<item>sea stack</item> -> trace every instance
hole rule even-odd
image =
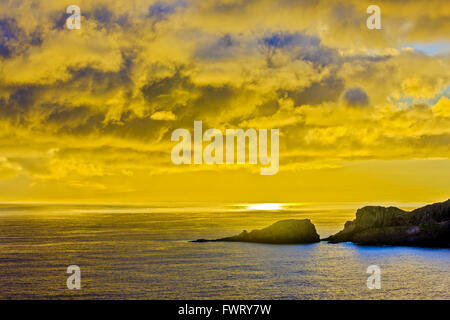
[[[273,244],[303,244],[319,242],[320,238],[316,231],[314,224],[313,225],[309,219],[297,220],[299,219],[292,219],[286,220],[279,221],[265,228],[258,230],[254,230],[250,232],[244,231],[237,235],[213,240],[199,239],[192,242],[209,242],[213,241],[234,242],[247,242]]]

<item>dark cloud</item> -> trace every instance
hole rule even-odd
[[[118,72],[114,72],[98,70],[91,67],[85,67],[80,69],[70,71],[72,75],[72,84],[90,91],[91,94],[98,94],[111,91],[116,88],[122,88],[127,85],[131,83],[128,73],[126,69],[122,69]]]
[[[357,87],[353,88],[348,88],[344,94],[344,99],[349,106],[367,106],[369,103],[369,98],[367,94],[363,89]]]
[[[5,19],[0,19],[0,56],[7,58],[11,56],[14,52],[17,47],[17,43],[22,36],[23,32],[18,26],[16,20],[12,18],[7,18]]]
[[[130,73],[134,63],[134,57],[133,53],[126,52],[122,52],[122,62],[120,68],[117,72],[111,71],[105,71],[97,69],[93,66],[78,68],[69,68],[69,72],[71,73],[71,79],[66,83],[69,85],[76,86],[90,90],[92,94],[111,91],[119,88],[123,89],[133,85]]]
[[[38,86],[27,86],[25,87],[21,87],[14,91],[11,95],[9,101],[11,105],[19,108],[23,110],[27,109],[29,107],[33,104],[37,94],[38,94],[39,88]]]
[[[193,90],[194,86],[188,77],[182,75],[180,71],[178,71],[172,76],[154,80],[145,85],[140,89],[145,99],[150,103],[157,102],[162,98],[166,98],[172,94],[175,90],[179,89],[188,90]]]
[[[83,106],[72,108],[64,108],[64,106],[58,105],[54,105],[52,109],[55,110],[48,116],[47,121],[48,124],[57,124],[63,127],[67,126],[74,127],[78,126],[86,122],[91,116],[91,112],[90,108]]]
[[[100,112],[102,106],[94,106],[76,105],[76,100],[70,105],[63,105],[57,102],[48,102],[47,95],[53,95],[57,92],[70,93],[76,92],[87,96],[108,95],[119,89],[125,93],[133,84],[129,74],[133,63],[132,56],[124,54],[121,68],[116,72],[99,70],[92,67],[85,67],[77,69],[72,68],[68,69],[71,77],[64,81],[60,81],[50,84],[44,84],[11,86],[6,89],[11,92],[8,97],[1,99],[0,118],[9,119],[16,124],[29,125],[32,121],[35,126],[39,121],[41,126],[51,125],[55,131],[76,134],[87,133],[91,130],[96,130],[102,126],[107,110]]]
[[[162,1],[151,4],[153,5],[149,5],[147,17],[151,19],[153,27],[158,23],[162,21],[165,21],[169,19],[171,15],[175,14],[179,10],[185,8],[189,5],[183,1],[178,1],[170,3]]]
[[[93,18],[97,20],[99,22],[103,24],[111,23],[113,21],[114,17],[114,13],[106,7],[102,6],[102,7],[95,8],[92,14]]]
[[[4,19],[0,19],[0,57],[7,58],[20,54],[25,52],[29,46],[40,46],[42,43],[42,34],[40,30],[33,30],[30,34],[26,34],[24,30],[18,26],[17,21],[13,18],[8,18]]]
[[[126,28],[130,26],[129,17],[128,13],[116,14],[105,6],[102,5],[95,8],[91,12],[82,13],[86,19],[93,19],[98,22],[97,27],[99,29],[104,29],[109,30],[113,29],[116,25],[122,28]]]
[[[33,46],[38,46],[42,45],[43,41],[42,37],[42,33],[40,31],[36,30],[30,34],[31,39],[30,40],[30,44]]]
[[[195,55],[198,58],[206,61],[211,60],[216,60],[226,58],[231,58],[236,52],[236,50],[239,46],[239,41],[230,34],[227,34],[222,36],[217,39],[212,43],[208,43],[208,44],[204,46],[200,46],[197,50]]]
[[[22,31],[21,30],[17,25],[17,21],[13,18],[7,18],[3,19],[0,19],[0,35],[1,35],[0,39],[9,40],[13,39],[17,39],[18,34]]]
[[[43,87],[38,85],[29,85],[15,89],[8,98],[3,100],[4,105],[0,110],[0,118],[9,119],[16,124],[26,124],[28,116],[32,111],[36,109],[35,102],[38,99],[40,91]]]
[[[166,127],[174,124],[179,127],[192,127],[192,120],[203,120],[206,126],[210,119],[216,119],[228,110],[232,110],[233,101],[246,89],[242,88],[237,88],[230,84],[214,85],[195,85],[189,77],[184,75],[180,66],[173,76],[158,79],[150,82],[140,89],[146,101],[150,104],[153,111],[170,111],[175,114],[177,120],[166,123]],[[179,92],[183,92],[189,95],[189,99],[178,101],[177,98]]]
[[[296,34],[283,33],[279,32],[281,33],[276,33],[271,35],[271,36],[263,38],[263,42],[266,46],[278,48],[282,48],[287,46],[291,46],[297,44],[298,44],[304,40],[303,36]]]
[[[154,18],[158,20],[163,20],[167,18],[170,14],[174,13],[176,9],[176,5],[165,2],[157,2],[149,6],[148,12],[148,16],[152,18]]]
[[[0,43],[0,56],[5,57],[9,57],[10,55],[10,51],[8,47],[4,44]]]
[[[51,21],[53,21],[53,29],[62,30],[65,28],[67,17],[71,16],[64,11],[62,12],[60,11],[50,13]]]
[[[139,141],[156,142],[160,137],[162,130],[170,132],[178,126],[171,124],[175,127],[172,128],[170,123],[163,121],[159,121],[153,120],[147,117],[144,118],[138,117],[132,112],[128,112],[122,115],[122,122],[118,123],[117,122],[104,124],[99,132],[102,137],[106,135]]]
[[[257,105],[256,111],[257,109],[257,116],[270,116],[274,114],[278,111],[279,107],[279,104],[277,100],[270,100],[258,106]]]
[[[270,55],[273,54],[274,50],[282,50],[291,56],[295,59],[311,62],[317,67],[333,64],[338,65],[342,62],[337,50],[329,48],[321,44],[321,41],[318,37],[307,35],[300,33],[277,32],[263,38],[262,42],[266,52],[269,56],[269,65],[272,65],[270,59]]]
[[[319,82],[313,82],[309,87],[302,89],[298,91],[287,91],[279,90],[279,95],[282,96],[285,94],[294,101],[295,105],[299,106],[307,104],[312,105],[318,104],[329,101],[336,101],[342,93],[345,88],[345,82],[342,78],[332,75]]]
[[[234,1],[216,1],[212,2],[212,6],[210,9],[214,12],[216,12],[226,14],[232,14],[233,12],[240,13],[245,10],[252,5],[252,3],[256,2],[253,0],[236,0]]]
[[[218,86],[208,85],[199,87],[200,96],[194,101],[196,114],[202,117],[208,118],[215,115],[220,115],[222,111],[225,111],[226,109],[230,109],[230,102],[238,95],[237,89],[230,85],[226,84],[224,85]]]

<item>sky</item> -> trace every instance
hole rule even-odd
[[[447,0],[383,0],[378,1],[346,0],[247,0],[157,1],[137,0],[97,1],[0,0],[0,202],[143,202],[166,201],[243,202],[381,202],[430,202],[450,199],[450,7]],[[204,128],[279,129],[280,164],[278,174],[263,177],[256,165],[174,165],[171,160],[171,133],[178,128],[193,130],[194,120],[202,120]],[[368,30],[366,8],[375,3],[381,8],[381,30]],[[69,4],[81,8],[81,30],[70,30],[65,26]]]

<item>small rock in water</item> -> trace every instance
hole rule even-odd
[[[319,242],[320,238],[316,231],[314,224],[313,225],[309,219],[298,220],[294,219],[284,220],[275,223],[268,227],[259,230],[255,230],[248,232],[245,230],[238,235],[213,240],[199,239],[191,242],[207,242],[212,241],[235,242],[251,242],[256,243],[279,244],[302,244]]]

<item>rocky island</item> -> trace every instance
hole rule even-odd
[[[265,228],[258,230],[254,230],[250,232],[244,231],[237,235],[213,240],[199,239],[191,242],[210,242],[214,241],[237,242],[247,242],[273,244],[303,244],[319,242],[320,238],[316,231],[314,224],[308,219],[299,220],[295,219],[288,220],[279,221]]]
[[[357,210],[355,220],[346,222],[343,230],[332,236],[322,240],[326,240],[330,243],[353,242],[358,244],[371,245],[398,245],[419,246],[450,247],[450,199],[444,202],[428,205],[409,212],[393,207],[368,206]]]

